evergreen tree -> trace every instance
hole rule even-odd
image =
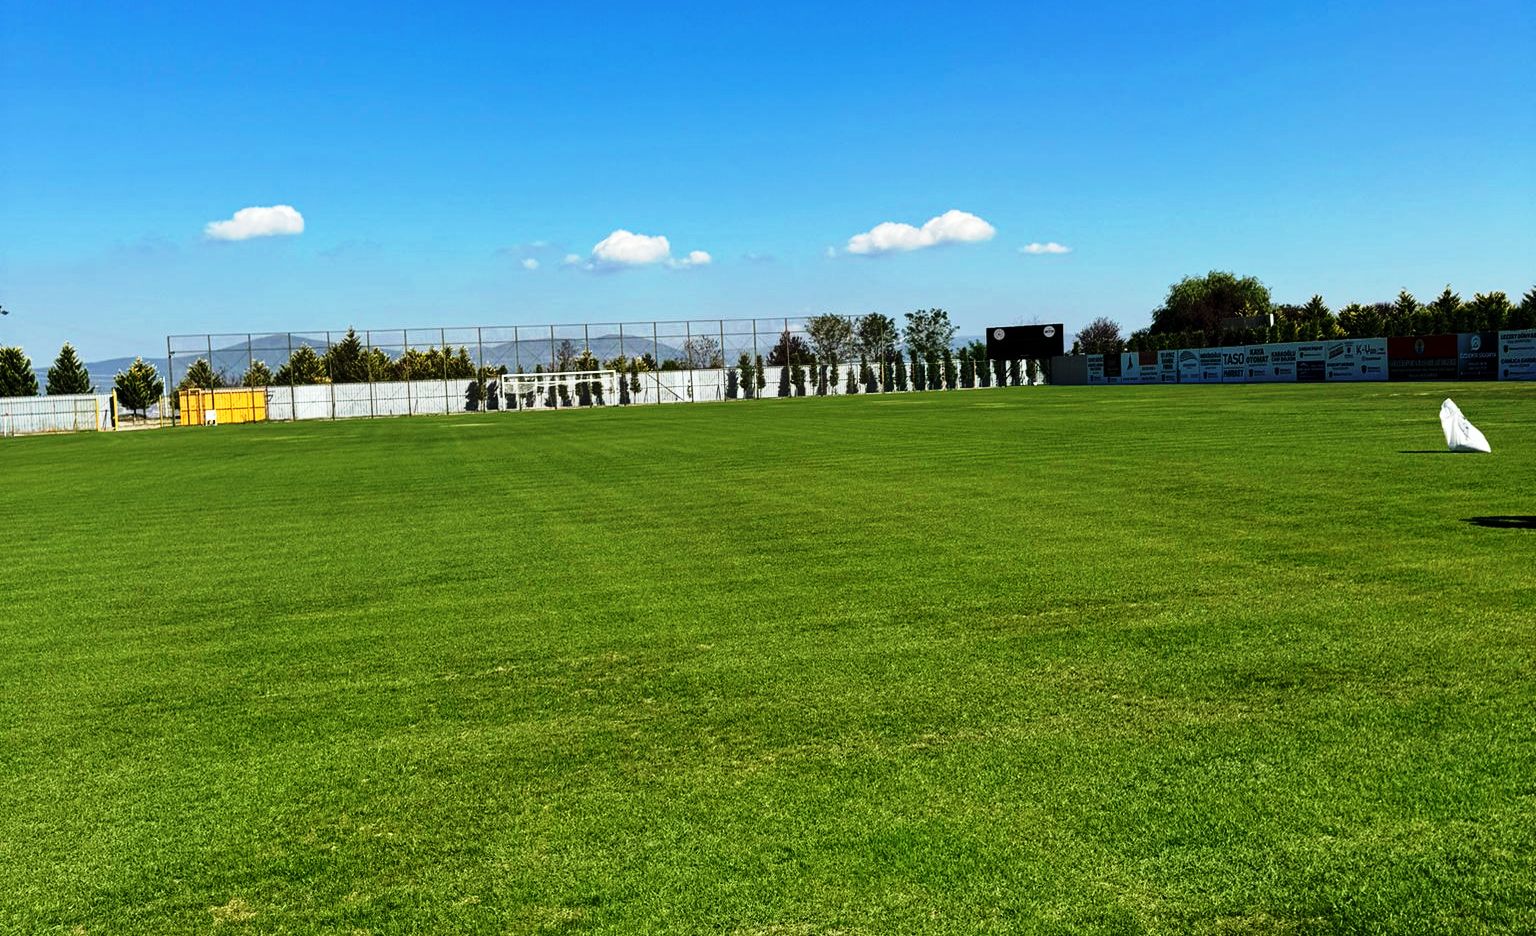
[[[736,368],[726,368],[725,377],[725,398],[729,400],[736,400],[738,395],[739,381],[738,372]]]
[[[1019,386],[1021,383],[1021,378],[1020,363],[1017,359],[1009,360],[1009,386]]]
[[[915,348],[910,351],[911,363],[911,381],[913,390],[921,391],[927,388],[927,376],[923,359]]]
[[[369,362],[361,339],[353,328],[349,328],[344,337],[327,349],[322,359],[325,371],[332,383],[364,383],[369,381]]]
[[[961,348],[960,353],[961,386],[968,389],[974,388],[976,384],[975,365],[967,348]]]
[[[942,388],[943,384],[943,374],[940,367],[939,360],[936,356],[930,355],[925,359],[925,367],[928,380],[928,388],[932,390],[938,390]]]
[[[828,360],[828,374],[827,378],[828,386],[828,392],[831,394],[836,394],[840,380],[839,378],[841,363],[836,353],[833,353]]]
[[[629,386],[629,376],[624,367],[618,368],[618,401],[619,405],[624,406],[630,405],[632,398]]]
[[[804,366],[800,364],[794,364],[790,366],[791,375],[791,379],[794,389],[794,395],[801,397],[805,396],[807,391],[806,376],[806,371]]]
[[[743,398],[750,399],[754,397],[756,388],[754,365],[750,355],[744,352],[739,356],[738,366],[741,376],[741,390]]]
[[[859,366],[859,377],[863,384],[866,393],[877,393],[879,389],[874,369],[870,367],[865,356],[861,355]]]
[[[1392,311],[1388,318],[1387,334],[1391,336],[1404,336],[1413,334],[1416,315],[1419,309],[1419,304],[1413,295],[1406,290],[1400,290],[1398,297],[1392,304]]]
[[[208,390],[224,387],[227,382],[222,372],[215,371],[205,358],[197,358],[188,368],[183,378],[177,385],[177,390],[185,390],[194,388]]]
[[[1536,287],[1533,287],[1523,295],[1521,303],[1515,309],[1510,318],[1509,329],[1527,329],[1536,328]]]
[[[119,372],[114,379],[114,386],[119,404],[132,412],[147,413],[147,408],[160,400],[164,390],[164,385],[156,369],[139,357],[126,370]]]
[[[1002,359],[995,359],[992,361],[995,385],[1001,387],[1006,385],[1006,361]]]
[[[324,364],[319,356],[309,345],[302,345],[293,351],[288,361],[282,364],[274,376],[274,384],[279,385],[302,386],[326,382]],[[411,354],[420,352],[407,352]]]
[[[899,354],[893,354],[890,364],[894,378],[895,392],[907,392],[908,386],[905,359]]]
[[[559,394],[554,384],[547,385],[547,394],[545,402],[546,408],[557,408],[559,405]]]
[[[490,377],[485,382],[485,407],[487,411],[500,411],[500,381],[498,377]]]
[[[38,383],[30,360],[21,348],[13,347],[0,347],[0,397],[16,397],[37,396],[39,391]]]
[[[857,371],[850,366],[847,372],[845,388],[845,393],[849,395],[856,395],[859,391],[859,377],[861,373],[867,371],[867,365],[861,360],[860,369]]]
[[[755,384],[758,396],[762,396],[762,392],[766,387],[766,373],[762,356],[760,354],[755,356]]]
[[[478,411],[485,394],[484,387],[480,379],[476,378],[469,381],[465,393],[466,411]]]
[[[1421,314],[1421,320],[1427,327],[1418,333],[1422,334],[1434,334],[1455,331],[1462,314],[1462,300],[1448,285],[1436,300],[1424,307]]]
[[[778,397],[783,398],[791,395],[791,386],[790,367],[787,364],[780,366],[780,376],[778,390]]]
[[[94,392],[88,371],[80,360],[74,348],[67,341],[62,347],[53,365],[47,372],[47,394],[51,396],[56,395],[67,395],[88,394]]]
[[[958,381],[958,375],[955,361],[951,349],[947,347],[942,350],[942,368],[944,389],[951,390],[957,389]]]
[[[630,391],[632,398],[635,402],[639,402],[639,397],[642,391],[639,361],[632,360],[630,364]]]
[[[252,360],[247,370],[240,380],[241,385],[247,387],[267,387],[275,384],[274,376],[267,364],[261,359]]]

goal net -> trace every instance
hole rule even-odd
[[[500,389],[506,409],[539,409],[617,404],[620,398],[619,385],[620,375],[614,370],[588,370],[506,374],[500,376]]]

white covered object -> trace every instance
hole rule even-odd
[[[1449,450],[1453,452],[1470,452],[1491,453],[1491,448],[1483,433],[1470,423],[1452,400],[1446,398],[1441,407],[1440,418]]]

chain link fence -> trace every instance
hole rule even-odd
[[[807,318],[777,318],[372,330],[337,330],[251,334],[175,335],[166,339],[166,385],[181,424],[439,414],[479,410],[547,409],[581,405],[639,405],[757,398],[971,388],[1045,382],[1041,361],[988,361],[981,341],[917,356],[890,336],[875,347],[853,340],[857,319],[848,316],[841,340],[831,340]],[[552,373],[570,383],[570,392],[530,394],[499,393],[502,375]],[[581,384],[608,370],[618,374],[617,393],[581,394]],[[265,394],[234,393],[232,388],[261,388]],[[214,392],[189,396],[191,388]]]

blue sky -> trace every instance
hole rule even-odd
[[[1322,293],[1332,305],[1440,290],[1523,292],[1536,279],[1536,3],[978,4],[706,5],[322,4],[82,4],[0,0],[0,305],[0,339],[48,360],[66,338],[94,358],[162,348],[165,333],[739,317],[946,307],[966,331],[1036,318],[1076,326],[1101,313],[1138,328],[1174,279],[1218,267],[1258,276],[1284,301]],[[302,214],[303,232],[236,240],[210,239],[204,229],[244,208],[282,205]],[[884,222],[911,224],[894,241],[915,249],[851,254],[850,239]],[[953,209],[977,216],[953,237],[922,235],[923,223]],[[628,241],[610,255],[594,248],[619,229],[669,241]],[[1025,245],[1053,243],[1070,253],[1021,253]]]

